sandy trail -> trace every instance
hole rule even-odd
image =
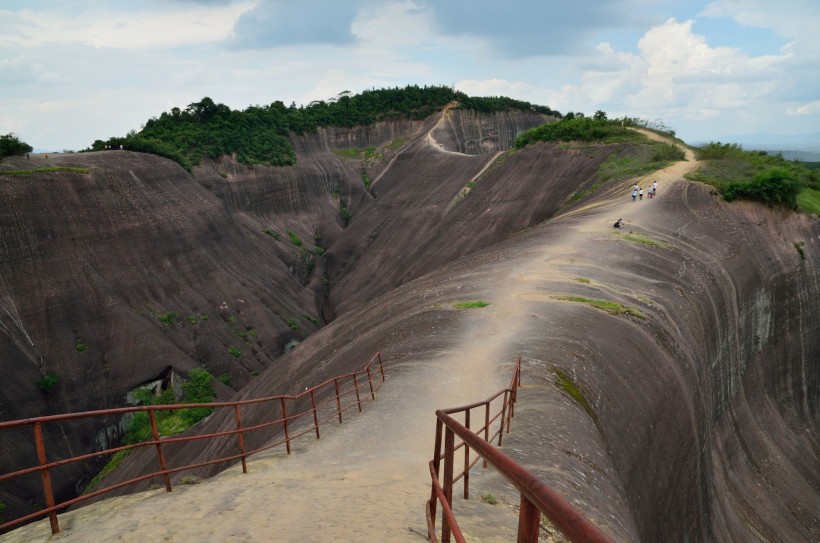
[[[0,536],[0,542],[71,542],[112,541],[131,542],[158,541],[170,542],[367,541],[425,541],[424,504],[431,492],[427,464],[432,454],[436,409],[464,404],[482,399],[507,385],[511,367],[519,348],[515,340],[527,324],[527,307],[520,300],[545,294],[537,287],[560,272],[561,263],[576,256],[590,239],[612,235],[612,222],[623,216],[627,226],[641,226],[643,211],[653,201],[631,202],[631,180],[613,188],[609,197],[565,214],[574,218],[561,240],[549,240],[503,269],[508,272],[486,274],[484,287],[490,307],[466,311],[462,336],[448,353],[436,360],[402,361],[404,368],[382,386],[377,402],[367,404],[363,413],[347,419],[344,425],[323,426],[322,440],[299,441],[290,457],[280,451],[249,461],[247,476],[236,466],[200,484],[177,486],[171,494],[158,490],[103,501],[59,516],[62,532],[51,537],[47,519]],[[698,165],[688,151],[688,161],[677,163],[636,181],[645,187],[653,180],[659,181],[658,198],[664,198],[664,189]]]

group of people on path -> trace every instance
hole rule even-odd
[[[636,183],[632,188],[631,196],[633,203],[637,199],[642,200],[644,195],[644,189]],[[656,195],[658,185],[657,181],[653,181],[651,185],[647,187],[648,198],[651,199]],[[614,228],[622,228],[624,223],[622,218],[619,218],[613,225]]]
[[[633,187],[632,193],[631,194],[633,203],[636,199],[642,200],[644,195],[644,189],[636,183]],[[655,180],[652,185],[647,188],[648,199],[652,199],[656,194],[658,184]]]

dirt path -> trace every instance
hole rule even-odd
[[[611,234],[613,221],[622,216],[628,225],[641,225],[644,210],[653,201],[631,202],[630,181],[613,189],[610,197],[572,211],[565,216],[578,216],[561,240],[550,240],[502,269],[507,272],[487,274],[481,285],[491,306],[465,313],[463,335],[439,361],[402,361],[408,367],[384,384],[378,400],[342,426],[326,426],[320,441],[300,441],[291,457],[279,452],[250,461],[247,476],[237,466],[200,484],[177,486],[171,494],[158,490],[101,502],[60,516],[62,532],[51,538],[47,520],[0,536],[2,542],[36,542],[55,541],[74,543],[97,541],[141,542],[148,541],[178,542],[359,541],[424,541],[426,529],[423,507],[429,495],[429,474],[426,466],[432,454],[436,408],[459,405],[482,399],[508,384],[509,371],[519,347],[515,342],[527,325],[526,305],[521,300],[544,295],[538,286],[558,272],[558,263],[574,257],[591,238]],[[697,166],[690,154],[688,159],[638,180],[644,187],[653,180],[659,181],[658,198],[664,198],[664,189]],[[492,536],[482,536],[481,541],[493,541]]]

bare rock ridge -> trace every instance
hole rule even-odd
[[[397,376],[436,364],[445,372],[448,359],[465,351],[472,358],[509,358],[521,352],[537,409],[524,431],[537,446],[517,455],[618,541],[812,541],[820,538],[820,363],[820,256],[818,219],[748,203],[726,204],[704,186],[683,181],[673,172],[662,178],[659,199],[627,203],[626,181],[603,185],[588,198],[569,204],[571,194],[592,184],[595,169],[617,145],[570,150],[543,144],[502,155],[504,134],[539,120],[461,117],[451,111],[422,123],[371,128],[368,137],[356,131],[324,131],[299,143],[299,169],[244,168],[228,160],[201,165],[193,180],[173,164],[158,158],[118,152],[62,157],[66,164],[89,165],[92,173],[3,178],[4,201],[13,203],[1,210],[3,305],[18,312],[20,319],[3,318],[7,330],[0,354],[10,377],[0,383],[2,419],[83,408],[95,393],[95,407],[121,405],[121,393],[171,365],[182,371],[201,365],[233,375],[241,398],[294,390],[356,367],[380,349]],[[282,319],[321,309],[330,322],[282,357],[283,345],[297,334]],[[161,325],[148,305],[167,311],[211,313],[203,327]],[[310,271],[303,252],[287,244],[287,229],[328,249]],[[76,427],[50,438],[50,445],[84,446],[104,429]],[[384,154],[371,163],[335,157],[328,149],[377,145]],[[169,462],[200,460],[214,451],[181,446],[169,452]],[[46,396],[33,384],[44,367],[59,377],[57,394]],[[2,489],[2,500],[22,508],[36,486]],[[153,459],[135,453],[110,482],[129,476]],[[492,303],[482,312],[454,311],[453,302],[479,299]],[[30,451],[3,440],[3,466]],[[259,332],[246,346],[232,329],[238,322]],[[606,312],[572,299],[615,301],[617,310]],[[575,400],[554,384],[560,374],[578,391]],[[343,229],[336,191],[354,216]],[[201,430],[215,430],[226,421],[216,415],[201,423]],[[250,408],[242,421],[250,425],[264,416]],[[238,360],[225,353],[231,343],[244,349]],[[621,215],[628,227],[615,233],[610,224]],[[77,473],[63,476],[64,489],[76,484]],[[373,183],[368,191],[360,178],[363,167]],[[499,146],[467,144],[497,138]],[[284,237],[278,242],[261,231],[266,228]],[[84,352],[73,348],[77,340],[90,345]],[[256,436],[256,445],[273,436]]]

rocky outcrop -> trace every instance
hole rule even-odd
[[[346,234],[343,208],[357,220],[360,207],[373,200],[363,173],[374,178],[390,166],[392,160],[439,121],[436,116],[424,121],[394,121],[350,129],[328,128],[292,138],[298,162],[294,167],[244,166],[231,157],[201,163],[191,176],[174,163],[156,156],[117,151],[51,156],[48,162],[38,158],[14,167],[57,166],[88,169],[87,173],[76,171],[3,176],[0,191],[5,204],[0,211],[0,324],[0,357],[6,377],[0,383],[0,420],[124,406],[130,389],[155,380],[170,368],[182,375],[193,368],[204,367],[230,385],[217,384],[220,397],[228,397],[278,361],[282,354],[321,327],[329,276],[339,274],[326,266],[322,254]],[[122,421],[117,419],[47,426],[46,444],[52,458],[70,455],[69,451],[97,449],[120,439]],[[0,489],[8,518],[35,507],[41,483],[36,477]],[[34,436],[1,433],[3,471],[31,465]],[[53,476],[59,499],[77,493],[101,465],[91,462],[65,467]],[[292,376],[274,370],[281,390],[290,390]],[[366,156],[341,149],[376,149]],[[530,115],[529,125],[540,123],[541,115]]]
[[[250,398],[298,390],[363,365],[379,349],[394,374],[436,364],[446,372],[447,356],[470,346],[473,356],[524,356],[525,390],[539,407],[522,430],[536,447],[511,451],[618,541],[813,541],[820,534],[818,432],[820,417],[820,281],[820,225],[816,218],[748,203],[726,204],[706,186],[677,179],[661,185],[662,197],[623,210],[627,180],[593,187],[595,169],[611,152],[640,153],[626,146],[591,146],[574,150],[543,144],[504,154],[466,155],[445,140],[443,118],[404,128],[385,128],[381,137],[332,131],[307,137],[300,148],[299,170],[240,167],[228,159],[201,165],[193,180],[180,171],[150,184],[137,165],[156,160],[177,171],[159,158],[117,153],[77,157],[75,161],[101,161],[90,174],[75,174],[59,199],[38,188],[31,200],[48,202],[45,209],[135,187],[162,194],[140,209],[160,209],[129,228],[157,232],[142,246],[172,244],[145,264],[138,247],[121,242],[137,235],[126,228],[110,239],[43,218],[31,224],[24,207],[3,216],[4,239],[14,236],[14,259],[3,263],[3,276],[24,328],[3,344],[5,358],[25,369],[15,383],[41,411],[71,406],[59,396],[45,396],[33,386],[42,363],[25,339],[28,334],[47,368],[59,351],[49,330],[60,330],[66,287],[26,299],[27,275],[69,269],[89,284],[129,302],[76,305],[95,309],[79,335],[54,334],[70,346],[111,321],[131,350],[165,356],[166,365],[117,355],[135,372],[146,365],[154,376],[169,364],[184,370],[200,362],[185,353],[208,353],[207,344],[232,340],[230,329],[208,329],[208,340],[185,326],[164,327],[135,301],[146,298],[162,310],[188,299],[179,311],[209,311],[221,327],[229,315],[258,326],[260,339],[288,333],[279,316],[321,305],[330,322],[285,355],[255,346],[261,372],[234,396]],[[299,251],[260,232],[264,227],[283,234],[288,228],[304,239],[318,231],[327,250],[312,274],[299,275]],[[170,465],[201,460],[215,452],[235,451],[235,439],[221,444],[167,447]],[[127,198],[99,201],[90,222],[105,225],[137,204]],[[339,157],[323,150],[338,140],[379,149],[372,160]],[[134,288],[95,247],[99,236],[104,249],[151,279]],[[153,452],[133,453],[108,485],[154,465]],[[58,237],[94,264],[85,268],[45,239],[64,228],[77,234]],[[492,303],[485,312],[456,311],[453,302],[480,299]],[[232,424],[218,412],[194,430],[210,431]],[[247,427],[268,417],[261,409],[248,408],[241,417]],[[274,433],[247,435],[249,449],[269,441]],[[344,198],[353,213],[347,228],[337,213]],[[91,429],[77,428],[64,439],[90,440]],[[609,312],[583,303],[583,299],[613,302]],[[243,297],[226,311],[206,304]],[[34,189],[21,180],[11,179],[20,195]],[[615,233],[610,224],[621,215],[627,227]],[[363,166],[373,183],[368,191],[360,177]],[[110,300],[88,287],[90,300]],[[90,183],[95,187],[75,197],[72,192]],[[86,364],[84,376],[96,376],[93,364]],[[166,232],[185,238],[184,242],[167,240]],[[190,218],[176,208],[198,209]]]

